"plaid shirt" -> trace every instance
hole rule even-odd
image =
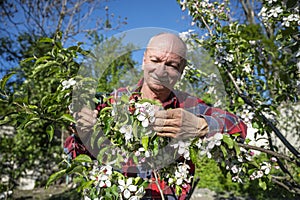
[[[211,107],[206,105],[204,101],[196,97],[192,96],[187,93],[179,91],[172,91],[168,98],[163,104],[164,109],[182,108],[196,115],[196,116],[205,118],[208,124],[208,133],[205,137],[210,137],[217,133],[227,133],[229,134],[240,133],[242,138],[246,137],[247,126],[236,116],[228,112],[222,110],[218,108]],[[81,142],[78,138],[73,135],[68,137],[65,143],[65,152],[73,158],[82,153],[90,154],[86,148]],[[140,94],[135,92],[140,92],[143,83],[143,79],[141,79],[134,90],[126,88],[121,88],[114,92],[112,96],[119,97],[125,94],[130,95],[134,98],[140,98]],[[148,186],[146,196],[150,196],[149,200],[150,199],[160,199],[160,194],[158,189],[155,183],[153,183]],[[167,186],[167,184],[162,180],[159,185],[166,195],[171,195],[174,193],[174,189]],[[130,172],[135,167],[133,163],[129,159],[128,163],[123,166],[123,170],[125,175],[128,170],[130,167]],[[183,189],[181,196],[177,197],[177,199],[185,199],[188,193],[191,188],[191,185],[189,185]],[[195,168],[194,164],[189,161],[190,169],[190,173],[194,175]],[[108,105],[104,103],[105,104],[99,104],[96,109],[99,110]],[[137,174],[141,175],[141,172],[137,167],[135,175]],[[133,96],[132,93],[136,93]]]

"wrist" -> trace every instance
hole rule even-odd
[[[208,132],[208,124],[206,120],[205,119],[205,118],[200,117],[198,118],[197,129],[197,137],[204,137]]]

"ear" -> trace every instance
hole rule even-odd
[[[187,63],[186,59],[182,59],[181,64],[181,75],[182,75],[185,68],[187,64]]]

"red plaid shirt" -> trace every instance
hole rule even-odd
[[[206,105],[204,101],[196,97],[192,96],[187,93],[178,91],[173,91],[165,102],[163,102],[163,107],[166,109],[182,108],[196,115],[196,116],[205,118],[208,124],[209,131],[206,137],[210,137],[219,132],[224,133],[232,134],[236,133],[240,133],[242,138],[245,138],[247,133],[247,126],[236,116],[228,112],[222,110],[218,108],[211,107]],[[73,158],[79,154],[84,153],[89,154],[88,150],[82,144],[79,139],[73,136],[68,137],[65,143],[65,152],[69,154]],[[124,94],[131,95],[134,91],[137,96],[136,92],[140,92],[143,82],[143,78],[137,85],[136,89],[130,90],[127,88],[121,88],[112,94],[117,97],[121,96]],[[147,191],[147,196],[151,196],[152,199],[160,199],[160,194],[158,189],[155,183],[153,183],[148,186]],[[168,187],[168,186],[162,179],[160,182],[160,186],[164,192],[164,194],[173,194],[172,188]],[[183,189],[182,193],[177,199],[185,199],[191,187],[189,184],[188,187]],[[134,167],[130,161],[122,167],[125,174],[128,169]],[[190,173],[194,175],[195,168],[194,164],[189,161],[190,169]],[[96,109],[100,110],[108,104],[99,104]],[[138,174],[139,173],[137,168],[136,170]]]

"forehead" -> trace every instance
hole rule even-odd
[[[167,51],[161,49],[157,49],[149,48],[151,49],[147,49],[146,54],[149,58],[154,57],[158,58],[163,60],[174,61],[180,62],[182,59],[183,58],[179,55],[175,53]]]
[[[177,36],[169,34],[164,34],[152,38],[149,42],[147,49],[147,51],[151,52],[153,54],[155,53],[160,55],[165,54],[172,57],[176,58],[178,57],[185,58],[186,56],[186,46],[181,39],[180,40]]]

